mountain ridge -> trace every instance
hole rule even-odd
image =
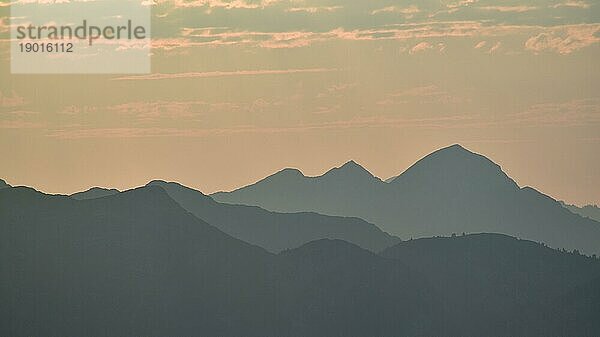
[[[382,231],[374,225],[357,218],[325,216],[311,212],[289,213],[280,213],[268,211],[255,206],[221,204],[201,192],[177,183],[161,181],[152,181],[146,186],[158,186],[162,188],[187,211],[215,226],[229,235],[260,246],[274,253],[300,246],[305,243],[318,239],[329,238],[345,239],[371,251],[379,251],[400,241],[394,237]]]
[[[263,180],[230,192],[222,192],[211,195],[218,202],[252,205],[279,212],[313,211],[321,214],[358,217],[375,224],[383,230],[404,239],[461,233],[496,232],[547,243],[555,248],[578,249],[589,253],[600,253],[600,223],[577,215],[568,214],[555,200],[529,187],[521,187],[503,171],[501,167],[485,156],[475,153],[457,144],[435,151],[419,160],[390,182],[365,178],[339,180],[333,183],[320,177],[289,179],[282,177],[270,176],[268,181]]]
[[[71,194],[70,197],[79,200],[93,199],[105,197],[114,195],[120,193],[120,191],[116,189],[111,189],[99,187],[93,187],[89,189],[84,191]]]

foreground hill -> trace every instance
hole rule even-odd
[[[251,185],[232,192],[213,194],[214,200],[234,204],[256,205],[270,210],[284,212],[313,211],[325,214],[360,217],[375,224],[388,233],[404,238],[413,238],[464,233],[496,232],[545,243],[556,248],[577,249],[588,254],[600,254],[600,223],[569,212],[556,201],[531,188],[521,188],[494,163],[486,157],[471,152],[455,144],[426,156],[400,175],[387,183],[374,177],[355,163],[350,163],[319,177],[306,177],[298,171],[286,170]]]
[[[597,302],[594,307],[589,306],[587,296],[597,296],[600,291],[600,284],[596,281],[600,271],[600,261],[575,254],[563,253],[533,242],[496,234],[478,234],[448,238],[429,238],[406,241],[383,251],[382,256],[395,259],[426,276],[440,296],[440,300],[450,309],[460,311],[471,317],[473,324],[466,327],[469,335],[486,335],[483,327],[473,322],[486,322],[488,328],[504,330],[508,336],[528,335],[549,335],[564,330],[577,331],[576,335],[588,336],[599,330],[597,325],[590,325],[600,317]],[[578,325],[570,324],[571,321],[579,321]]]
[[[100,199],[77,201],[68,197],[45,195],[27,188],[0,189],[0,299],[0,336],[188,336],[204,330],[208,335],[233,335],[227,322],[222,320],[225,314],[232,321],[259,323],[258,318],[271,313],[256,307],[253,297],[265,291],[266,262],[271,257],[266,251],[233,238],[184,211],[162,189],[154,187],[135,190]],[[250,335],[258,328],[249,323],[243,325]]]
[[[321,240],[275,255],[231,237],[187,212],[158,187],[147,187],[97,199],[79,201],[63,196],[50,196],[25,188],[0,189],[0,336],[261,336],[265,337],[328,336],[502,336],[587,337],[598,336],[597,312],[599,261],[581,256],[558,252],[531,242],[496,236],[473,236],[451,239],[415,240],[401,243],[384,251],[383,257],[341,240]]]
[[[400,333],[407,336],[418,336],[442,329],[445,315],[441,313],[420,276],[410,273],[396,261],[390,261],[348,243],[329,247],[329,241],[320,242],[326,249],[311,252],[308,246],[277,256],[229,236],[185,211],[159,187],[147,187],[102,198],[80,201],[64,196],[49,196],[24,187],[0,190],[0,253],[0,336],[307,336],[326,336],[325,332],[344,331],[346,336],[359,336],[359,332],[374,331],[390,336]]]
[[[230,235],[247,242],[255,244],[275,253],[288,249],[296,248],[308,242],[320,239],[341,239],[355,244],[363,248],[376,252],[400,242],[400,240],[382,231],[374,225],[357,218],[326,216],[313,213],[294,213],[290,214],[270,212],[258,207],[223,204],[215,202],[212,198],[199,192],[176,183],[169,183],[161,181],[153,181],[147,185],[161,187],[176,201],[184,208],[199,218],[204,220]]]

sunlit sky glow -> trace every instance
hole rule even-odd
[[[398,174],[423,155],[457,142],[498,162],[521,186],[530,185],[556,198],[579,204],[600,203],[600,21],[600,2],[585,0],[533,1],[428,1],[190,0],[155,0],[153,7],[153,73],[148,75],[10,75],[9,2],[0,3],[0,177],[13,184],[28,184],[47,192],[68,193],[94,186],[125,188],[140,185],[154,178],[179,181],[208,193],[243,186],[285,167],[296,167],[313,176],[353,158],[382,179]]]

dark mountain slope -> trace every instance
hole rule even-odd
[[[594,311],[581,296],[568,294],[586,286],[590,295],[598,292],[597,283],[592,286],[588,283],[600,275],[600,261],[579,255],[560,252],[533,242],[495,234],[479,234],[446,238],[435,238],[406,241],[383,251],[382,256],[396,259],[426,276],[441,296],[440,300],[451,309],[464,313],[471,318],[470,325],[465,326],[467,335],[489,335],[486,329],[503,331],[503,335],[556,335],[557,331],[571,332],[577,330],[566,317],[557,317],[555,309],[557,301],[567,301],[581,308],[579,316],[591,315]],[[591,323],[582,318],[581,323]],[[592,336],[595,334],[581,334],[581,336]],[[486,322],[484,326],[475,322]]]
[[[85,191],[72,194],[71,197],[77,200],[86,200],[99,198],[114,195],[119,193],[121,192],[116,189],[107,189],[98,187],[94,187]]]
[[[279,256],[278,266],[282,282],[276,286],[277,292],[282,296],[283,312],[290,313],[291,325],[298,328],[291,335],[299,336],[452,336],[458,332],[459,317],[441,307],[437,293],[430,287],[427,280],[397,260],[384,259],[372,253],[340,240],[319,240],[305,245],[297,249],[283,252]]]
[[[176,201],[189,212],[215,226],[224,232],[234,237],[262,247],[272,252],[279,252],[286,249],[296,248],[308,242],[325,238],[346,240],[366,249],[377,252],[399,242],[398,238],[390,236],[375,226],[357,218],[324,216],[314,213],[276,213],[267,211],[257,207],[222,204],[196,190],[188,188],[176,183],[168,183],[160,181],[155,181],[148,185],[153,186],[158,186],[162,188]]]
[[[499,166],[483,156],[470,152],[457,144],[435,152],[420,160],[399,176],[388,183],[382,182],[376,178],[368,179],[366,174],[354,174],[352,179],[346,179],[334,186],[326,177],[307,178],[298,174],[294,175],[277,174],[255,184],[232,192],[214,194],[215,200],[229,203],[256,205],[270,210],[285,211],[313,211],[325,214],[359,217],[379,226],[383,230],[404,239],[463,233],[495,232],[546,243],[555,248],[577,249],[589,254],[600,254],[600,223],[566,211],[558,202],[530,188],[521,188],[501,170]]]
[[[384,336],[471,336],[590,337],[599,335],[597,325],[589,320],[595,317],[598,269],[598,261],[580,256],[558,252],[533,243],[509,238],[483,235],[451,239],[415,240],[401,243],[385,251],[383,257],[339,240],[321,240],[275,255],[231,237],[189,214],[158,187],[147,187],[98,199],[78,201],[66,196],[50,196],[25,188],[0,189],[0,336],[96,336],[262,336],[267,337]],[[556,303],[564,303],[564,311],[549,310]]]
[[[260,320],[273,314],[266,290],[265,276],[270,256],[266,251],[230,237],[181,209],[162,189],[155,187],[135,190],[110,197],[85,201],[76,201],[68,197],[45,195],[26,188],[0,190],[0,298],[0,336],[191,336],[202,330],[206,335],[237,336],[241,328],[249,335],[261,335],[264,331]],[[262,306],[256,307],[256,297],[261,297]]]
[[[49,196],[27,188],[0,190],[0,310],[0,336],[307,336],[361,336],[368,331],[380,332],[384,336],[394,336],[399,331],[410,337],[446,328],[439,322],[443,317],[422,278],[409,272],[397,262],[387,260],[347,243],[324,241],[307,247],[326,245],[321,249],[312,251],[307,259],[306,247],[277,256],[232,238],[186,212],[159,187],[147,187],[98,199],[80,201],[64,196]]]
[[[553,330],[561,332],[565,335],[569,334],[579,336],[597,336],[600,332],[600,277],[599,277],[570,291],[565,295],[555,300],[544,310],[551,319]]]

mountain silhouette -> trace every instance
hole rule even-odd
[[[374,212],[380,205],[380,196],[385,195],[387,183],[374,176],[354,162],[349,162],[339,168],[335,168],[318,177],[307,177],[298,170],[294,169],[285,169],[254,184],[229,193],[220,192],[211,195],[217,202],[258,206],[272,211],[285,212],[300,212],[311,211],[329,215],[360,217],[368,221],[364,215]]]
[[[72,194],[71,197],[77,200],[86,200],[100,198],[113,195],[120,193],[120,191],[116,189],[109,189],[97,187],[93,187],[85,191]]]
[[[446,309],[464,312],[474,322],[487,322],[487,328],[474,324],[468,327],[465,334],[487,336],[485,329],[503,329],[505,336],[517,336],[552,335],[564,330],[576,331],[581,336],[593,335],[593,331],[599,331],[599,325],[589,326],[596,319],[581,319],[587,315],[597,312],[598,304],[591,306],[581,293],[598,295],[600,286],[596,279],[600,274],[600,262],[596,259],[586,258],[576,254],[565,254],[534,242],[496,234],[476,234],[463,236],[417,239],[403,242],[382,252],[382,256],[399,260],[405,265],[426,276],[439,295],[442,303],[450,306]],[[565,307],[561,307],[561,303],[568,303],[578,307],[578,315],[574,315]],[[571,324],[571,318],[579,321],[579,326]],[[533,301],[537,308],[531,311]]]
[[[191,336],[202,330],[207,335],[233,335],[223,317],[225,312],[232,322],[259,322],[255,315],[272,314],[266,306],[262,312],[251,299],[265,290],[266,261],[270,256],[266,251],[233,238],[186,212],[159,187],[151,187],[126,192],[104,198],[80,201],[64,196],[48,196],[28,188],[0,189],[0,283],[0,336]],[[252,334],[253,327],[251,323],[242,325]]]
[[[158,186],[164,189],[170,196],[189,212],[215,226],[224,232],[234,237],[259,246],[276,253],[287,249],[296,248],[308,242],[325,238],[346,240],[366,249],[377,252],[397,243],[401,240],[382,231],[374,225],[357,218],[326,216],[313,213],[278,213],[267,211],[258,207],[250,206],[222,204],[196,190],[178,184],[161,181],[153,181],[147,186]]]
[[[599,207],[595,205],[588,205],[581,207],[574,205],[564,203],[566,202],[560,201],[561,205],[566,208],[573,213],[577,214],[581,216],[589,218],[593,220],[598,221],[600,222],[600,207]]]
[[[312,242],[293,250],[282,252],[278,257],[278,271],[281,275],[275,290],[282,296],[283,312],[295,313],[291,325],[298,328],[282,334],[286,336],[453,336],[460,332],[459,325],[460,318],[441,307],[436,291],[430,287],[426,279],[397,260],[384,258],[344,241],[324,239]]]
[[[401,242],[378,255],[345,241],[322,239],[276,255],[232,237],[187,212],[160,187],[149,186],[101,198],[81,201],[65,196],[51,196],[23,187],[0,190],[0,323],[0,336],[224,336],[277,337],[317,336],[415,336],[472,336],[593,337],[600,333],[594,319],[597,315],[599,260],[579,255],[559,252],[531,242],[493,235],[480,235]]]
[[[5,180],[0,179],[0,189],[10,188],[11,186],[4,181]]]
[[[521,188],[496,164],[484,156],[474,153],[457,144],[434,152],[420,160],[400,175],[387,183],[369,174],[356,174],[360,169],[335,169],[319,177],[306,177],[296,170],[285,170],[294,174],[280,172],[254,184],[228,193],[221,192],[213,195],[216,201],[234,204],[255,205],[272,211],[287,212],[311,211],[331,215],[359,217],[375,224],[383,230],[404,239],[441,235],[448,236],[454,233],[476,233],[487,232],[500,233],[544,243],[556,248],[577,249],[588,254],[600,253],[600,223],[569,212],[556,201],[530,187]],[[337,179],[331,179],[331,173],[348,170],[349,174],[336,174]]]

